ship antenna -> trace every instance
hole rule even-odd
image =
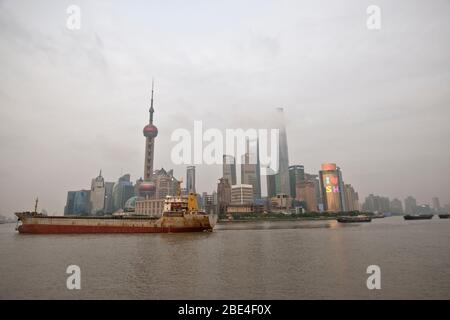
[[[34,212],[37,212],[38,200],[38,196],[35,201],[35,205]]]

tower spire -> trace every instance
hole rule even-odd
[[[153,104],[154,86],[154,81],[152,78],[152,84],[151,101],[151,105],[149,110],[150,116],[150,124],[154,123],[153,122],[153,115],[154,111]]]

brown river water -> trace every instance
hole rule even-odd
[[[436,216],[431,220],[405,221],[400,216],[374,220],[370,223],[352,224],[340,224],[335,221],[246,222],[218,224],[213,233],[169,234],[34,235],[17,234],[14,224],[0,224],[0,299],[433,299],[450,299],[450,219],[440,219]],[[66,285],[68,265],[78,265],[81,271],[81,290],[69,290]],[[366,272],[369,265],[378,265],[381,271],[381,289],[369,290],[365,282],[369,276]]]

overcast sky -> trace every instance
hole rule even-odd
[[[304,164],[307,172],[317,173],[322,162],[335,162],[342,168],[344,181],[353,185],[363,198],[370,193],[402,198],[412,194],[422,203],[431,202],[431,197],[438,196],[443,204],[450,202],[450,58],[450,1],[367,1],[361,0],[333,1],[241,1],[40,1],[0,0],[0,214],[32,209],[34,197],[39,196],[41,206],[51,213],[62,214],[67,192],[88,187],[101,168],[107,181],[115,181],[123,173],[130,173],[134,181],[143,175],[144,138],[141,130],[148,120],[151,79],[156,78],[155,123],[159,129],[155,150],[155,167],[174,168],[176,176],[185,177],[185,167],[171,164],[171,134],[177,127],[192,130],[194,120],[202,120],[205,128],[265,127],[275,108],[284,106],[291,164]],[[221,166],[197,166],[197,191],[213,191],[221,174]],[[66,29],[67,7],[76,3],[81,9],[81,30]],[[381,30],[368,30],[366,8],[374,3],[381,8]]]

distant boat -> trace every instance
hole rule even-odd
[[[378,213],[374,214],[370,217],[374,219],[379,218],[385,218],[385,214],[381,213]]]
[[[407,214],[409,215],[404,215],[404,219],[407,220],[421,220],[432,219],[433,215],[434,214],[423,214],[411,215]]]
[[[359,215],[357,216],[346,216],[338,217],[337,220],[338,222],[343,223],[356,223],[367,222],[371,222],[372,218],[368,216]]]
[[[450,214],[439,214],[439,216],[438,214],[439,218],[444,219],[449,219],[450,218]]]

